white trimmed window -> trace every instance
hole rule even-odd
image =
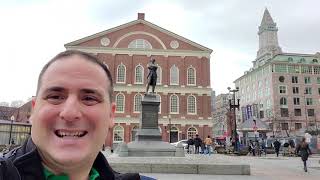
[[[135,95],[134,98],[134,112],[137,112],[135,113],[140,112],[141,112],[142,105],[141,107],[141,105],[142,95],[139,93]]]
[[[195,68],[191,67],[189,67],[187,71],[187,85],[196,85],[196,72]]]
[[[159,106],[159,110],[158,114],[161,114],[161,95],[157,94],[156,95],[159,99],[160,105]]]
[[[280,105],[287,105],[287,99],[285,97],[281,97],[283,98],[280,98]]]
[[[188,139],[193,138],[195,138],[195,135],[198,134],[197,131],[198,130],[194,127],[190,127],[189,129],[188,127],[187,133]]]
[[[115,99],[116,101],[116,112],[119,113],[123,113],[125,108],[125,97],[122,93],[118,93],[120,94],[117,94]]]
[[[173,65],[170,69],[170,84],[173,85],[179,85],[179,71],[178,67],[175,66],[177,65]]]
[[[187,113],[190,114],[196,114],[196,97],[192,95],[189,95],[187,99]]]
[[[136,66],[135,71],[135,84],[143,84],[144,74],[144,69],[140,64]]]
[[[132,41],[131,41],[128,46],[128,48],[133,48],[148,49],[152,49],[152,46],[151,45],[147,40],[143,39],[137,39]]]
[[[125,65],[121,63],[122,64],[118,65],[117,70],[117,75],[116,82],[119,83],[125,83],[126,79],[126,69]]]
[[[170,113],[174,114],[178,114],[179,112],[179,99],[177,95],[171,95],[170,100]]]
[[[158,85],[162,84],[162,69],[158,64],[157,73],[157,85]]]
[[[117,143],[125,141],[124,140],[124,130],[122,126],[115,126],[113,130],[113,142]]]

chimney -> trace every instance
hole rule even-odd
[[[138,13],[138,20],[145,20],[145,14],[143,13]]]

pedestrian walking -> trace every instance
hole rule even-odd
[[[261,146],[262,151],[265,155],[266,156],[267,155],[266,148],[266,143],[264,139],[262,137]]]
[[[205,146],[205,148],[206,154],[210,155],[211,154],[212,140],[210,136],[211,135],[208,135],[204,142]]]
[[[279,152],[281,144],[277,139],[276,139],[273,144],[277,157],[279,156]]]
[[[193,137],[190,137],[187,142],[187,152],[188,154],[192,154],[193,151],[194,153],[194,142]]]
[[[196,134],[196,138],[194,140],[195,150],[195,154],[199,154],[199,149],[201,145],[202,141],[198,134]]]
[[[312,154],[310,148],[309,149],[309,144],[307,143],[305,138],[303,138],[301,143],[298,145],[297,150],[297,154],[300,155],[303,162],[304,167],[304,171],[307,172],[307,165],[306,163],[308,159],[309,155],[311,155]]]

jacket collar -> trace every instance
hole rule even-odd
[[[41,158],[38,152],[36,147],[31,138],[29,138],[25,143],[25,144],[14,152],[14,156],[17,158],[14,158],[13,162],[19,171],[21,173],[32,176],[35,179],[40,179],[38,180],[44,179],[43,167],[41,162]],[[93,167],[99,172],[100,178],[100,179],[107,180],[113,180],[114,178],[114,172],[108,163],[104,155],[100,152],[99,152],[94,162]]]

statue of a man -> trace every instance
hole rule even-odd
[[[157,69],[158,67],[156,63],[155,65],[155,60],[153,57],[148,64],[147,67],[149,70],[149,72],[147,77],[146,94],[148,94],[149,87],[151,84],[152,88],[152,93],[154,93],[155,88],[157,80]]]

